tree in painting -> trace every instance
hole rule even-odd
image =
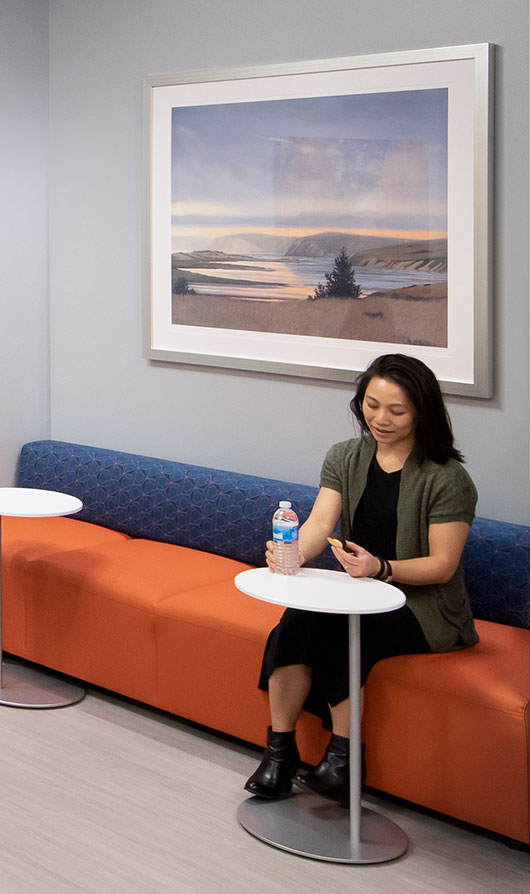
[[[196,294],[194,289],[189,287],[188,281],[183,277],[175,277],[172,282],[172,293],[177,295],[192,294]]]
[[[354,271],[352,262],[343,246],[338,256],[335,258],[334,267],[331,273],[325,273],[326,285],[318,284],[312,296],[309,296],[310,300],[316,300],[327,297],[350,298],[359,298],[360,287],[355,281]]]

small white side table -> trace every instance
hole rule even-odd
[[[243,571],[235,577],[236,587],[249,596],[272,603],[305,610],[349,614],[350,660],[349,684],[350,690],[350,811],[311,793],[303,792],[274,802],[252,797],[243,802],[238,809],[238,820],[247,831],[271,845],[304,856],[327,861],[364,864],[390,861],[403,854],[408,846],[408,839],[402,829],[385,816],[361,805],[361,715],[360,692],[360,615],[392,611],[405,604],[405,596],[398,588],[369,578],[353,579],[343,572],[304,568],[295,576],[272,574],[267,567]]]
[[[66,494],[38,489],[1,487],[0,492],[0,705],[15,707],[40,708],[51,708],[62,707],[79,701],[85,696],[85,690],[79,687],[55,678],[32,668],[3,661],[1,629],[1,528],[2,516],[21,517],[49,517],[73,514],[81,510],[83,504],[79,499]]]

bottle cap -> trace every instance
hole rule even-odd
[[[282,508],[288,509],[291,508],[291,502],[289,501],[283,500],[279,502],[279,507]]]

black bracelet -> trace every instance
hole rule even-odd
[[[384,582],[392,582],[392,569],[389,561],[381,558],[382,557],[376,557],[380,563],[380,567],[378,572],[372,576],[374,579],[383,581]]]
[[[380,557],[375,557],[379,560],[380,566],[378,572],[371,576],[377,580],[382,580],[386,573],[386,565],[385,561]]]

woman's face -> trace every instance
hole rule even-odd
[[[398,446],[412,448],[414,444],[416,427],[416,411],[406,391],[393,381],[374,376],[367,385],[362,405],[363,414],[369,429],[379,446]]]

